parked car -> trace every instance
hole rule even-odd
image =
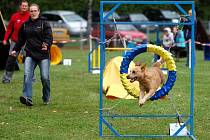
[[[128,15],[129,17],[129,21],[132,22],[151,22],[149,20],[144,14],[140,13],[133,13]],[[155,30],[158,26],[157,24],[152,25],[142,24],[136,24],[134,26],[139,30],[141,31],[145,31],[147,29],[151,30]]]
[[[117,46],[122,45],[121,41],[119,41],[120,38],[119,35],[123,38],[124,38],[128,41],[133,41],[139,44],[148,42],[147,41],[147,37],[144,33],[137,30],[133,25],[129,24],[120,24],[116,25],[110,24],[106,24],[105,26],[104,24],[105,30],[105,36],[107,40],[113,38],[115,35],[115,39],[117,39],[118,40],[117,43],[115,42],[110,42],[112,43],[108,46],[110,47],[115,46],[114,44],[117,44]],[[98,24],[93,27],[92,34],[93,37],[100,37],[100,29],[99,24]]]
[[[154,21],[167,21],[177,23],[179,21],[180,15],[175,11],[167,10],[151,9],[147,9],[143,11],[143,14],[146,15],[149,20]]]
[[[116,20],[120,20],[120,15],[119,17],[118,13],[114,12],[108,17],[108,20],[113,20],[113,18]],[[105,10],[103,14],[105,14],[103,16],[107,15],[109,13],[106,11]]]
[[[171,19],[172,22],[174,23],[178,23],[180,18],[180,16],[176,11],[168,10],[161,10],[162,13],[166,18]]]
[[[100,15],[99,11],[93,10],[92,13],[92,21],[95,22],[100,22]],[[124,20],[124,17],[121,17],[118,13],[114,12],[108,17],[108,20],[113,20],[114,17],[116,21],[123,20]],[[87,21],[88,17],[88,11],[86,10],[84,10],[79,12],[83,15],[84,19],[86,19]],[[108,11],[104,11],[103,16],[107,15],[108,13]]]
[[[42,14],[42,16],[46,17],[48,20],[49,21],[56,22],[60,24],[65,24],[69,31],[71,35],[80,35],[81,33],[86,34],[87,32],[87,21],[77,14],[75,12],[71,11],[54,10],[52,11],[44,11]]]
[[[66,28],[65,24],[59,24],[56,22],[49,22],[51,26],[52,30],[53,40],[53,44],[55,44],[59,47],[63,47],[65,43],[66,43],[70,41],[70,34],[67,28]]]
[[[56,27],[58,28],[52,28],[53,42],[55,44],[59,47],[63,47],[64,45],[65,44],[69,42],[70,40],[70,36],[67,29],[66,28],[62,28]]]

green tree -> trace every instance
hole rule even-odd
[[[79,14],[83,14],[88,11],[88,0],[28,0],[29,3],[35,3],[39,4],[42,11],[49,10],[69,10],[74,11]],[[9,19],[12,13],[16,11],[18,8],[18,2],[22,1],[20,0],[0,0],[1,6],[0,4],[0,9],[5,19]],[[123,13],[142,12],[144,9],[154,7],[153,5],[146,5],[142,6],[132,5],[123,5],[116,11],[119,13]],[[210,13],[206,12],[206,11],[210,10],[210,9],[208,6],[208,1],[204,0],[195,0],[196,6],[197,7],[199,12],[198,15],[202,18],[208,19],[210,14]],[[92,9],[95,11],[99,11],[100,0],[93,0]],[[175,6],[171,5],[158,5],[157,8],[169,9],[173,9],[173,10],[177,9]],[[112,5],[105,7],[105,10],[109,10],[109,9],[114,6]],[[185,6],[185,9],[187,10],[190,8]]]

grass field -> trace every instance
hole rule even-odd
[[[21,71],[15,72],[14,79],[11,84],[4,84],[0,83],[0,140],[26,140],[24,139],[36,140],[95,140],[99,139],[99,75],[88,74],[87,56],[88,52],[85,50],[73,50],[63,48],[63,58],[72,58],[72,65],[70,66],[59,65],[55,66],[51,66],[51,104],[47,106],[43,106],[41,98],[41,85],[38,68],[36,71],[36,81],[33,86],[33,100],[34,106],[30,108],[19,103],[19,97],[22,93],[23,71],[23,65],[20,65]],[[195,70],[195,135],[198,140],[208,140],[210,135],[209,127],[210,128],[209,94],[210,70],[210,62],[203,61],[203,52],[199,51],[197,54],[197,62]],[[147,104],[141,108],[138,107],[137,100],[108,100],[104,97],[104,108],[114,108],[104,113],[119,114],[176,114],[169,99],[160,100],[152,102],[147,102]],[[167,120],[163,119],[110,119],[109,121],[122,133],[164,134],[168,134],[169,124],[177,121],[174,119]],[[181,114],[189,114],[189,109],[190,73],[189,69],[185,67],[185,59],[182,59],[176,63],[177,67],[177,80],[175,86],[170,92],[173,96],[173,100],[177,108]],[[151,62],[151,55],[143,54],[137,59],[141,59],[149,63]],[[121,55],[121,53],[108,52],[107,59],[117,55]],[[111,134],[105,127],[104,134]],[[2,77],[4,71],[0,71],[0,76]],[[168,139],[177,139],[179,138],[165,138]],[[180,139],[189,139],[185,137]]]

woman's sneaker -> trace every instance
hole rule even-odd
[[[26,105],[27,106],[33,106],[32,100],[26,97],[22,96],[20,96],[20,101],[21,103]]]

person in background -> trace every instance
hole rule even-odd
[[[173,47],[174,39],[173,33],[171,32],[171,28],[167,27],[165,27],[163,31],[163,41],[162,39],[163,43],[162,42],[164,49],[170,51],[170,48]]]
[[[10,55],[10,54],[14,47],[17,42],[18,38],[18,33],[20,28],[24,22],[28,20],[30,15],[29,16],[28,6],[28,2],[23,0],[20,4],[19,7],[19,11],[18,11],[12,15],[8,25],[8,27],[4,37],[3,44],[4,45],[6,45],[9,38],[10,36],[11,38],[11,40],[9,54],[6,64],[6,66],[4,74],[2,79],[2,83],[10,83],[15,69],[16,59],[16,58]]]
[[[174,46],[176,57],[176,61],[178,61],[178,60],[181,56],[181,52],[184,52],[185,48],[185,43],[184,32],[181,30],[176,26],[173,27],[174,39]]]
[[[35,4],[31,4],[29,8],[30,14],[30,19],[24,23],[19,32],[19,39],[10,55],[17,57],[17,52],[19,52],[24,44],[25,44],[25,48],[26,56],[24,64],[24,77],[23,90],[23,94],[20,98],[20,102],[25,105],[27,106],[31,106],[33,105],[32,100],[32,79],[34,71],[37,65],[39,66],[40,70],[41,79],[42,85],[42,94],[43,92],[42,98],[44,105],[49,104],[50,100],[50,48],[52,44],[53,39],[52,36],[52,30],[50,24],[42,17],[40,17],[40,10],[39,5]]]
[[[191,29],[191,25],[184,25],[182,30],[184,31],[184,37],[187,43],[186,44],[187,55],[186,66],[189,67],[189,59],[190,59],[189,57],[189,52],[190,54],[189,49],[189,48],[191,41],[191,35],[192,35],[191,31],[192,33]],[[192,10],[191,9],[188,11],[188,15],[187,17],[183,17],[181,18],[181,22],[186,22],[186,23],[191,21],[192,14]],[[195,18],[194,16],[195,31],[194,29],[195,33],[194,35],[196,35],[196,27],[197,21],[196,16],[196,12],[194,12],[195,16],[194,14]],[[194,59],[193,57],[194,61],[194,65],[196,62],[196,49],[194,49]]]

